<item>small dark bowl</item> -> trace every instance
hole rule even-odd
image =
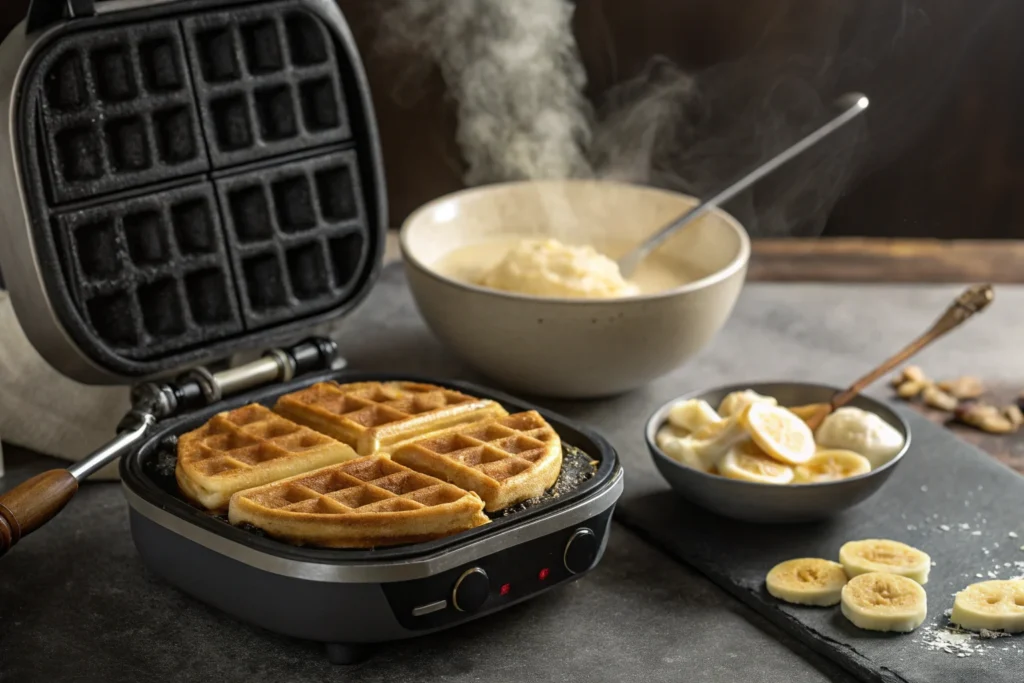
[[[646,442],[657,469],[677,493],[693,503],[722,516],[755,523],[790,523],[814,521],[833,516],[860,503],[877,492],[890,476],[906,453],[910,444],[909,426],[897,413],[883,403],[862,395],[851,401],[849,405],[874,413],[901,432],[905,440],[904,446],[888,463],[866,474],[838,481],[806,484],[774,485],[740,481],[702,472],[679,463],[663,453],[656,443],[656,433],[666,422],[671,406],[682,399],[703,399],[715,407],[729,393],[748,389],[777,399],[780,405],[789,407],[829,401],[838,388],[823,385],[793,382],[741,384],[690,393],[676,398],[659,408],[648,421],[646,427]]]

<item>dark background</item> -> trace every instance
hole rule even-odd
[[[849,177],[825,227],[825,235],[966,238],[1024,238],[1024,141],[1024,41],[1020,40],[1024,3],[1017,0],[773,0],[580,0],[575,19],[576,36],[590,79],[588,94],[598,104],[608,88],[637,74],[653,55],[663,55],[690,71],[725,68],[733,103],[762,92],[766,82],[785,74],[795,75],[824,92],[858,89],[872,96],[865,134],[849,167]],[[393,222],[396,226],[417,204],[462,186],[460,156],[454,142],[455,111],[437,74],[415,84],[415,97],[395,97],[414,55],[382,55],[374,48],[380,21],[373,0],[339,0],[363,51],[376,103],[386,159]],[[2,0],[0,33],[6,34],[23,16],[28,0]]]

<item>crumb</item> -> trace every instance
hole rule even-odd
[[[994,631],[986,629],[981,629],[979,632],[979,637],[983,639],[994,639],[1006,637],[1010,637],[1011,634],[1001,631]]]
[[[949,531],[950,529],[949,525],[943,524],[938,527],[943,531]]]
[[[976,531],[972,531],[971,534],[973,536],[980,536],[982,532],[979,530],[974,530]]]
[[[1011,531],[1007,533],[1010,538],[1017,538],[1018,536],[1017,532]]]
[[[923,485],[919,488],[923,492],[927,492],[928,490],[928,489],[927,485]]]

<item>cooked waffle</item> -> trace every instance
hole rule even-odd
[[[495,511],[540,495],[555,483],[561,468],[562,452],[559,436],[536,411],[530,411],[453,427],[431,435],[397,444],[391,455],[392,459],[417,471],[432,475],[478,494],[485,502],[487,511]]]
[[[250,523],[279,539],[298,544],[306,543],[339,548],[364,548],[426,541],[448,536],[487,523],[479,496],[397,464],[384,455],[371,455],[317,470],[235,494],[230,500],[229,519],[232,524]]]
[[[343,384],[324,382],[281,397],[273,409],[281,415],[352,446],[361,455],[390,451],[395,444],[456,425],[508,414],[499,404],[433,385],[400,381],[396,382],[366,382]]]
[[[191,500],[210,510],[224,509],[234,493],[318,468],[356,458],[356,453],[347,445],[276,415],[265,407],[254,404],[216,415],[202,427],[179,437],[175,476],[181,491]]]

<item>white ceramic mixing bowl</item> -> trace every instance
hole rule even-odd
[[[751,249],[744,228],[729,214],[717,210],[672,237],[656,252],[678,265],[689,281],[675,289],[635,297],[603,300],[538,298],[488,289],[438,274],[436,265],[455,249],[509,235],[570,237],[576,243],[582,237],[613,258],[698,202],[693,197],[647,187],[607,181],[526,181],[491,185],[458,192],[428,203],[406,219],[401,235],[401,246],[414,299],[426,322],[445,345],[480,372],[509,389],[534,395],[563,398],[604,397],[635,389],[675,369],[703,348],[721,328],[732,310],[742,286]]]

